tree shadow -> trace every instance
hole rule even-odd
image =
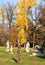
[[[45,56],[36,56],[42,59],[45,59]]]
[[[18,63],[18,60],[14,58],[11,59],[15,61],[14,62]]]

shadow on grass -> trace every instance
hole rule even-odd
[[[36,56],[42,59],[45,59],[45,56]]]
[[[14,60],[17,64],[18,62],[18,60],[14,58],[11,59]]]

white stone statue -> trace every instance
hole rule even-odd
[[[9,41],[7,41],[6,44],[7,48],[6,46],[6,51],[10,52],[9,51]]]
[[[11,55],[13,53],[12,50],[12,45],[10,41],[9,43],[9,39],[6,43],[7,46],[6,51],[11,52]]]
[[[30,46],[29,41],[27,41],[26,46],[26,52],[29,52],[29,48]]]
[[[11,43],[9,46],[9,50],[11,53],[12,54],[13,54],[12,49],[13,51]]]

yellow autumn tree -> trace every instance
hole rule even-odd
[[[32,6],[36,6],[36,1],[34,0],[30,1],[32,0],[22,0],[16,4],[18,5],[17,9],[12,12],[16,13],[16,23],[15,24],[18,36],[18,63],[21,63],[21,44],[23,44],[27,41],[27,37],[28,25],[28,9],[32,7]]]
[[[1,9],[0,7],[1,13],[2,21],[2,25],[4,25],[4,21],[6,17],[6,15],[4,7],[2,7]]]
[[[19,32],[18,33],[19,38],[20,36],[20,40],[21,44],[25,43],[26,41],[26,37],[24,29],[25,25],[27,30],[28,30],[28,21],[26,16],[22,16],[18,15],[20,16],[17,18],[16,26],[19,26],[20,28]],[[22,20],[22,18],[23,18],[23,19]]]
[[[2,34],[3,34],[4,22],[4,21],[6,17],[5,10],[3,6],[1,9],[0,7],[0,16],[2,19],[2,29],[0,29],[1,32],[2,30]]]
[[[36,0],[20,0],[22,1],[17,3],[17,4],[19,8],[15,10],[14,9],[14,13],[16,13],[17,14],[16,19],[15,27],[16,26],[20,27],[20,29],[18,32],[18,36],[20,37],[21,44],[25,43],[27,39],[26,38],[25,28],[24,30],[25,26],[26,28],[26,32],[28,29],[28,14],[27,16],[28,12],[27,14],[29,6],[30,8],[37,5]]]

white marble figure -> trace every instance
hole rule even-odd
[[[12,55],[13,51],[12,53],[12,47],[11,42],[7,41],[6,45],[7,45],[6,51],[10,52],[8,51],[10,51]]]
[[[9,51],[9,41],[7,41],[6,44],[7,48],[6,46],[6,51],[10,52]]]
[[[28,41],[27,40],[26,47],[26,52],[29,52],[29,49],[30,45]]]

